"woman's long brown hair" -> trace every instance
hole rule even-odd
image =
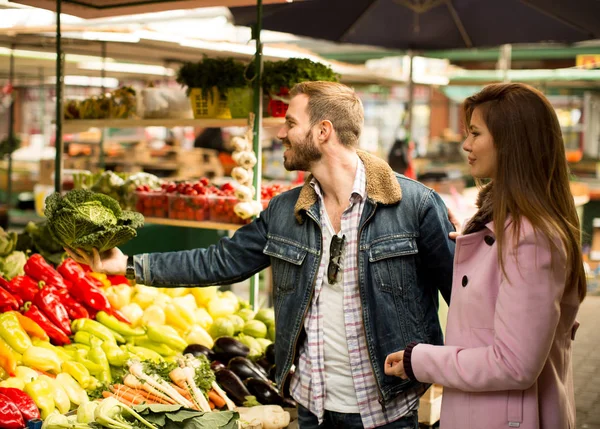
[[[527,85],[516,83],[488,85],[481,91],[465,100],[464,107],[465,124],[468,128],[474,109],[478,108],[493,139],[497,154],[497,164],[496,175],[493,179],[493,219],[500,263],[504,273],[503,249],[505,221],[510,214],[514,222],[514,239],[519,240],[521,219],[526,218],[537,232],[541,232],[555,251],[559,251],[556,238],[561,240],[566,256],[566,289],[576,287],[581,302],[586,294],[586,283],[582,260],[580,224],[569,183],[569,172],[561,130],[555,111],[544,95],[539,91]]]

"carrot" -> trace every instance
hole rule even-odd
[[[211,409],[211,410],[215,409],[215,404],[211,401],[209,400],[208,402]]]
[[[226,404],[225,400],[216,392],[212,389],[208,391],[208,399],[213,402],[216,408],[221,408],[225,406]]]
[[[134,393],[126,390],[124,389],[111,389],[112,394],[119,399],[123,399],[136,405],[140,404],[144,402],[144,400],[141,396]]]
[[[108,397],[113,397],[123,404],[128,406],[131,407],[137,404],[135,404],[123,398],[121,398],[114,394],[110,392],[104,391],[103,393],[103,397],[107,398]]]
[[[182,396],[189,400],[193,402],[192,399],[191,395],[187,390],[180,387],[174,384],[172,384],[174,389],[178,391]]]
[[[139,401],[139,403],[145,402],[149,403],[170,404],[163,399],[144,390],[131,388],[127,386],[120,384],[116,384],[110,387],[112,392],[118,395],[123,395]]]

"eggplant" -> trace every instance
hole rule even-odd
[[[239,341],[231,337],[221,337],[216,339],[213,346],[213,350],[216,355],[216,359],[226,363],[232,358],[240,356],[245,357],[249,354],[250,350],[246,345]]]
[[[257,365],[248,359],[244,357],[239,357],[239,356],[231,359],[228,364],[227,367],[239,377],[243,380],[250,378],[255,378],[263,380],[268,382],[268,379],[257,366]]]
[[[270,382],[259,379],[253,378],[249,378],[244,381],[244,383],[250,393],[255,396],[258,402],[264,405],[283,405],[284,401],[277,389]]]
[[[259,359],[258,359],[253,363],[260,369],[261,369],[265,376],[268,377],[268,372],[270,369],[272,365],[264,356]]]
[[[272,365],[269,370],[268,377],[272,382],[276,382],[275,381],[276,365]]]
[[[212,362],[215,358],[215,353],[209,348],[203,345],[199,344],[190,344],[184,349],[183,353],[184,355],[189,353],[196,357],[200,355],[205,355]]]
[[[217,360],[213,360],[215,361],[211,362],[211,369],[214,372],[218,371],[220,369],[226,369],[226,366],[221,362]]]
[[[220,369],[215,372],[216,381],[232,400],[239,406],[243,406],[247,396],[252,396],[242,381],[237,375],[225,367],[224,369]]]
[[[264,354],[266,359],[272,364],[275,364],[275,351],[274,347],[275,347],[274,343],[272,343],[267,346],[267,347]]]

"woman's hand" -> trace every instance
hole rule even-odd
[[[80,263],[88,265],[94,272],[103,273],[109,275],[124,275],[127,267],[127,256],[122,253],[118,248],[114,248],[107,251],[100,255],[97,249],[93,249],[93,255],[91,256],[81,249],[72,250],[65,248],[65,250],[71,258]]]
[[[385,366],[384,370],[386,375],[399,377],[402,379],[409,379],[405,372],[404,367],[403,361],[404,355],[404,351],[397,351],[399,352],[392,353],[388,355],[385,362]]]

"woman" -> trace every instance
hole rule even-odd
[[[488,86],[465,101],[464,112],[469,134],[463,145],[468,157],[471,173],[478,180],[491,179],[478,195],[478,212],[467,224],[456,244],[452,295],[447,326],[446,346],[411,343],[406,349],[389,355],[385,362],[386,374],[444,385],[441,429],[487,428],[558,429],[575,428],[575,411],[571,362],[572,343],[577,325],[575,318],[586,291],[581,252],[579,223],[569,185],[569,175],[559,123],[551,105],[539,91],[523,84],[497,84]]]

